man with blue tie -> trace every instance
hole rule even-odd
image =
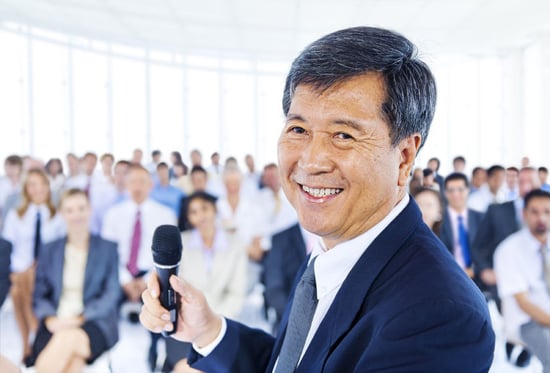
[[[469,192],[469,184],[466,175],[459,173],[451,173],[444,179],[444,191],[446,199],[448,203],[444,213],[439,235],[440,238],[461,268],[463,268],[470,278],[474,277],[471,258],[471,246],[479,225],[483,217],[483,214],[467,207],[467,203]]]
[[[209,372],[487,372],[493,360],[494,337],[485,301],[480,292],[455,262],[441,242],[422,221],[419,209],[406,192],[406,186],[418,151],[426,139],[435,108],[435,83],[429,68],[418,59],[414,45],[401,35],[380,28],[356,27],[331,33],[308,46],[292,64],[283,93],[283,109],[286,119],[278,143],[279,164],[284,192],[297,212],[301,226],[322,238],[300,269],[276,338],[266,333],[220,317],[208,305],[203,294],[175,276],[171,278],[171,284],[180,296],[179,320],[174,337],[194,343],[188,361],[193,368]],[[143,295],[144,305],[139,318],[145,327],[158,331],[172,329],[167,311],[160,305],[158,279],[153,274]]]

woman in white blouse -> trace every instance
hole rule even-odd
[[[36,332],[37,322],[32,309],[32,297],[34,285],[36,261],[40,251],[41,244],[51,241],[63,235],[64,231],[64,224],[56,214],[56,210],[51,199],[49,180],[46,174],[41,169],[31,169],[27,173],[22,189],[22,203],[18,208],[10,210],[7,215],[3,233],[4,238],[11,242],[13,247],[11,257],[11,279],[12,285],[10,291],[14,308],[14,313],[21,336],[23,345],[23,357],[27,356],[30,352],[29,338],[31,333]]]
[[[195,192],[188,197],[185,210],[189,221],[194,229],[183,232],[182,237],[183,248],[179,274],[194,286],[203,291],[210,305],[224,316],[235,319],[240,315],[244,304],[246,293],[247,259],[244,241],[233,231],[228,231],[220,227],[217,223],[216,197],[204,192]],[[171,362],[167,368],[168,371],[174,362],[178,362],[174,368],[174,373],[195,371],[186,364],[186,357],[190,345],[167,338],[167,361]]]

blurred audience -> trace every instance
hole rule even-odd
[[[484,213],[486,212],[489,205],[501,203],[506,201],[506,197],[502,188],[505,181],[505,170],[503,166],[499,165],[493,165],[487,169],[487,180],[486,184],[482,185],[480,189],[470,195],[468,201],[468,207],[479,212]]]
[[[437,235],[439,234],[442,221],[443,205],[440,193],[436,190],[431,188],[421,187],[423,188],[416,189],[412,195],[418,205],[422,214],[422,218],[425,224]]]

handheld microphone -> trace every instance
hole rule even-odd
[[[171,275],[178,275],[178,269],[181,258],[182,248],[181,235],[179,229],[173,225],[162,225],[157,227],[154,233],[152,241],[152,248],[153,260],[158,276],[160,289],[160,293],[159,297],[161,305],[169,311],[170,315],[170,320],[173,324],[173,328],[171,332],[162,331],[162,335],[166,337],[172,334],[176,331],[177,321],[177,300],[176,293],[170,284],[169,279]]]

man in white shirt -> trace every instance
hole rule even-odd
[[[482,185],[480,189],[470,194],[468,201],[468,207],[481,213],[485,213],[490,205],[492,204],[505,202],[506,200],[504,192],[502,188],[505,180],[505,168],[499,165],[493,165],[487,171],[487,184]]]
[[[526,194],[523,215],[525,228],[511,235],[497,247],[494,259],[494,267],[497,278],[498,292],[502,300],[502,305],[505,328],[508,335],[515,340],[522,340],[533,353],[542,363],[544,373],[550,373],[550,251],[549,246],[550,212],[550,193],[537,189]]]
[[[182,301],[174,338],[194,342],[188,361],[193,368],[209,372],[403,372],[488,372],[494,351],[494,337],[485,299],[437,238],[421,220],[421,212],[405,191],[416,156],[428,133],[435,107],[435,81],[427,66],[417,58],[414,45],[403,36],[387,30],[370,27],[357,27],[334,32],[309,45],[294,61],[287,77],[283,98],[285,121],[278,143],[279,165],[283,190],[294,207],[303,228],[322,238],[302,267],[291,299],[282,318],[277,338],[217,315],[208,305],[203,294],[175,276],[169,280]],[[140,317],[142,324],[151,330],[173,330],[169,315],[159,302],[158,278],[153,274],[143,295],[144,305]]]
[[[158,226],[166,224],[176,225],[177,221],[175,213],[170,209],[148,198],[153,186],[151,175],[143,166],[134,164],[129,167],[126,181],[126,185],[130,198],[115,205],[108,210],[104,218],[101,236],[106,239],[114,241],[118,243],[119,260],[120,266],[119,272],[120,282],[126,299],[131,302],[140,302],[140,295],[146,287],[146,279],[153,266],[151,247],[154,231]],[[156,366],[157,354],[156,342],[159,336],[152,334],[152,339],[149,351],[148,361],[152,369]],[[130,313],[130,321],[136,321],[138,316],[134,313]]]

